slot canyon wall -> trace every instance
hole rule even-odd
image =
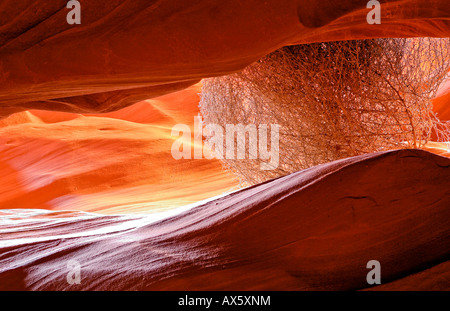
[[[92,112],[107,112],[120,109],[140,101],[183,89],[198,82],[202,78],[235,72],[284,45],[326,41],[386,37],[413,37],[420,36],[447,37],[450,33],[450,7],[446,0],[419,0],[381,1],[381,24],[369,25],[366,20],[367,12],[366,1],[352,0],[339,1],[325,0],[249,0],[245,1],[235,0],[222,1],[216,0],[173,1],[165,0],[117,0],[81,1],[81,25],[69,25],[66,21],[67,10],[65,0],[50,1],[38,0],[21,1],[5,0],[0,5],[0,109],[3,117],[15,112],[31,109],[40,109],[81,113]]]

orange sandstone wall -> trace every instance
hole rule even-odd
[[[0,104],[1,116],[28,109],[42,109],[83,113],[90,112],[107,112],[125,107],[141,100],[183,89],[205,77],[226,74],[239,70],[268,53],[282,46],[297,43],[382,37],[450,36],[450,7],[447,0],[423,0],[381,1],[381,25],[369,25],[366,21],[366,1],[356,0],[335,1],[331,0],[226,0],[196,0],[188,1],[152,0],[113,0],[81,1],[81,25],[69,25],[66,21],[67,10],[65,0],[31,0],[25,1],[5,0],[0,3]]]

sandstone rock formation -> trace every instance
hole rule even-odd
[[[66,24],[66,0],[3,0],[0,4],[0,244],[0,289],[64,290],[205,289],[337,289],[449,289],[450,159],[423,151],[405,150],[366,155],[327,164],[299,172],[198,205],[150,215],[116,215],[182,205],[220,194],[237,184],[225,174],[217,160],[175,161],[170,154],[170,128],[177,123],[191,124],[198,111],[198,81],[203,78],[235,72],[284,45],[325,41],[383,37],[450,36],[450,7],[446,0],[383,0],[381,25],[367,25],[365,0],[299,0],[194,0],[190,1],[158,0],[81,0],[82,20],[80,25]],[[383,286],[367,288],[365,263],[373,259],[380,260],[383,268]],[[67,261],[76,258],[83,266],[83,282],[70,288],[66,281]],[[449,93],[443,90],[434,101],[435,109],[443,119],[449,119]],[[431,143],[426,147],[438,154],[449,156],[445,143]]]
[[[377,259],[382,265],[382,284],[379,289],[414,288],[441,290],[449,288],[448,254],[450,219],[450,159],[419,150],[403,150],[361,156],[329,163],[248,188],[195,207],[172,211],[161,219],[158,215],[138,216],[103,216],[74,212],[0,210],[0,229],[4,232],[0,240],[0,289],[65,290],[319,290],[351,290],[368,288],[366,262]],[[68,260],[77,260],[82,267],[83,278],[80,284],[69,285],[66,280]]]
[[[448,36],[450,32],[450,8],[446,0],[401,0],[381,1],[381,25],[369,25],[366,20],[366,1],[301,0],[239,1],[197,0],[193,1],[147,0],[113,0],[81,1],[82,20],[80,25],[69,25],[66,21],[66,0],[45,1],[41,0],[18,1],[6,0],[0,4],[0,110],[2,116],[28,109],[41,109],[78,112],[104,112],[119,109],[141,100],[184,88],[205,77],[226,74],[239,70],[273,50],[288,44],[381,37]]]
[[[233,189],[238,185],[232,176],[223,170],[221,162],[215,159],[187,159],[175,160],[171,153],[172,144],[177,137],[171,135],[172,126],[179,123],[189,125],[193,129],[194,116],[198,115],[198,106],[200,85],[195,85],[187,89],[151,100],[141,102],[115,112],[93,115],[84,115],[51,111],[33,110],[14,114],[0,121],[0,209],[22,208],[27,209],[75,210],[103,213],[124,213],[151,212],[193,203]]]

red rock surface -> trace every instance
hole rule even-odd
[[[172,142],[179,136],[171,136],[171,128],[178,123],[190,125],[193,134],[194,118],[198,113],[200,85],[195,85],[185,90],[147,101],[143,101],[119,111],[97,115],[87,115],[37,110],[16,113],[0,121],[0,209],[23,208],[62,210],[78,210],[108,214],[119,213],[151,212],[193,203],[235,189],[237,185],[236,179],[223,170],[220,160],[194,159],[175,160],[171,153]]]
[[[212,290],[344,290],[369,288],[366,282],[366,262],[375,259],[381,263],[383,285],[379,288],[415,288],[441,290],[449,290],[448,257],[450,218],[450,159],[419,150],[402,150],[355,157],[319,166],[230,194],[226,196],[195,207],[171,211],[174,215],[164,215],[164,219],[158,220],[159,215],[137,216],[101,216],[76,212],[25,211],[9,210],[1,212],[1,224],[0,289],[63,290],[75,289],[92,290]],[[81,264],[81,284],[70,286],[66,281],[68,260],[76,260]],[[407,282],[408,278],[425,281],[416,286]],[[15,230],[18,222],[23,229]]]
[[[205,77],[224,74],[239,70],[268,53],[287,44],[381,37],[446,36],[450,35],[450,7],[446,0],[414,0],[382,1],[381,25],[369,25],[366,21],[366,1],[347,0],[343,1],[323,0],[249,0],[245,1],[235,0],[222,1],[214,0],[177,1],[161,0],[117,0],[81,1],[82,15],[81,25],[68,25],[66,21],[66,0],[45,1],[41,0],[16,1],[4,0],[0,5],[0,112],[4,117],[13,112],[31,109],[41,109],[78,112],[102,112],[120,109],[138,101],[181,89]]]
[[[382,25],[367,25],[365,1],[299,0],[227,0],[170,1],[166,0],[118,0],[80,1],[82,6],[82,24],[73,26],[66,24],[66,0],[30,0],[22,1],[3,0],[0,4],[0,118],[0,265],[0,289],[367,289],[365,264],[370,258],[382,262],[382,285],[371,289],[449,289],[449,159],[421,151],[399,151],[363,156],[317,167],[241,191],[196,207],[170,211],[165,214],[133,215],[128,213],[153,211],[192,203],[233,189],[237,183],[224,173],[218,161],[201,160],[176,162],[170,155],[170,128],[177,123],[191,124],[198,111],[198,82],[201,78],[234,72],[278,48],[288,44],[381,37],[450,36],[450,7],[445,0],[414,0],[382,1]],[[66,279],[69,259],[77,259],[82,266],[82,284],[69,288]],[[442,93],[435,99],[435,109],[444,120],[448,115],[448,93]],[[448,155],[444,144],[431,144],[427,148],[439,154]]]

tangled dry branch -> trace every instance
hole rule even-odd
[[[435,141],[450,141],[450,124],[440,121],[432,110],[432,101],[439,87],[448,77],[450,65],[450,39],[416,38],[412,39],[380,39],[321,43],[285,47],[272,53],[238,73],[204,80],[200,105],[205,124],[218,124],[224,126],[228,124],[280,124],[280,163],[277,169],[270,171],[259,170],[260,160],[243,160],[223,159],[225,166],[248,184],[253,184],[326,162],[366,153],[399,148],[422,148],[431,138]]]

